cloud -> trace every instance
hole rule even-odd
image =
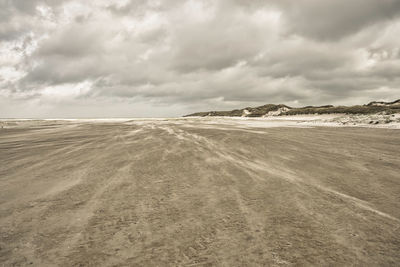
[[[157,115],[174,116],[205,109],[225,109],[269,103],[284,103],[296,105],[339,103],[355,104],[378,99],[387,100],[398,98],[400,87],[399,73],[400,69],[400,3],[395,0],[364,0],[346,1],[310,0],[288,1],[201,0],[181,1],[136,0],[92,1],[61,0],[57,1],[34,0],[30,1],[0,1],[0,95],[3,99],[0,114],[6,114],[46,116],[47,112],[68,116],[78,116],[73,110],[74,105],[84,116],[116,116]],[[15,107],[22,106],[26,101],[30,110],[16,112]],[[91,108],[81,108],[85,100]],[[137,105],[147,109],[125,108]],[[105,102],[110,108],[104,109]]]
[[[373,0],[355,0],[351,1],[343,0],[330,1],[324,0],[302,0],[296,1],[284,0],[274,1],[274,4],[283,10],[289,27],[292,33],[299,34],[312,38],[324,40],[336,40],[357,32],[369,26],[379,23],[398,18],[400,14],[400,2],[396,0],[385,0],[381,1]]]

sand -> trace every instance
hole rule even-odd
[[[395,123],[371,125],[366,121],[354,127],[331,118],[307,119],[298,117],[292,120],[272,119],[240,119],[216,118],[92,120],[51,120],[3,121],[0,136],[0,266],[207,266],[308,265],[327,266],[394,266],[400,262],[400,131],[394,127]]]

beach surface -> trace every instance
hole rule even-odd
[[[0,133],[0,266],[259,266],[299,266],[396,266],[400,261],[400,132],[398,124],[379,122],[369,118],[362,122],[349,120],[344,123],[335,117],[315,120],[311,116],[294,119],[239,119],[221,118],[62,120],[2,120]]]

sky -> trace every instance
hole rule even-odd
[[[345,105],[362,104],[375,100],[391,101],[400,98],[400,0],[394,0],[217,0],[190,0],[186,1],[168,0],[97,0],[93,1],[59,0],[0,0],[0,118],[90,118],[113,117],[175,117],[198,111],[221,110],[258,106],[269,103],[281,103],[296,107],[307,105],[341,104]]]

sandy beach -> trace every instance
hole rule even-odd
[[[394,266],[400,262],[400,132],[396,123],[370,123],[370,117],[361,123],[352,121],[345,123],[335,117],[314,119],[297,117],[297,120],[269,119],[186,118],[182,119],[60,120],[1,121],[0,139],[0,266],[215,266],[292,266]]]

